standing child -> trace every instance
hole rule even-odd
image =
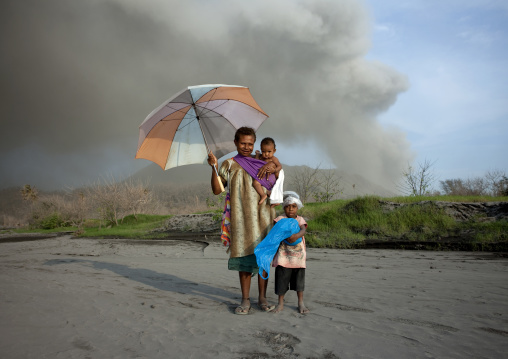
[[[282,167],[278,159],[273,155],[276,151],[276,146],[274,141],[271,137],[267,137],[262,140],[260,145],[261,151],[256,150],[255,158],[263,161],[267,163],[272,162],[276,166],[274,174],[276,178],[279,178],[279,173]],[[259,206],[267,199],[268,195],[263,189],[261,183],[255,179],[253,179],[253,186],[256,191],[260,196]]]
[[[306,231],[307,224],[303,217],[297,215],[298,209],[303,207],[298,195],[293,192],[284,192],[284,197],[283,206],[285,215],[282,215],[274,219],[274,223],[283,218],[295,218],[300,226],[300,231],[281,242],[272,264],[275,268],[275,293],[279,298],[278,304],[274,311],[275,313],[282,312],[284,305],[284,296],[289,289],[296,291],[298,299],[298,312],[302,314],[310,312],[305,306],[303,300],[303,293],[305,285],[306,251],[305,240],[304,235]],[[301,242],[295,244],[299,238],[302,238]]]

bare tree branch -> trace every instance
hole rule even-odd
[[[432,167],[436,163],[426,159],[421,163],[417,163],[415,167],[409,163],[407,168],[402,172],[403,182],[397,186],[403,193],[413,196],[423,196],[429,194],[432,186],[436,179]]]
[[[306,166],[302,166],[301,168],[296,171],[289,183],[299,195],[302,202],[306,203],[311,196],[321,184],[320,180],[318,176],[320,166],[318,164],[317,168],[311,168]]]

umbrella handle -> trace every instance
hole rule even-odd
[[[222,181],[219,175],[215,164],[214,163],[213,167],[217,176],[217,179],[220,186],[221,192],[221,193],[225,191],[225,189],[222,183]]]

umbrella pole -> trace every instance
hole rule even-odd
[[[216,165],[214,164],[213,168],[214,168],[217,178],[221,191],[221,193],[225,191],[225,189],[222,183],[222,181],[218,173]]]
[[[196,115],[196,118],[198,122],[200,130],[201,130],[202,134],[208,154],[209,153],[211,152],[208,145],[204,132],[201,126],[200,119],[196,108],[195,103],[192,103],[193,108]],[[214,163],[213,167],[216,174],[217,178],[221,191],[221,193],[225,191],[225,189],[222,183],[222,181],[218,173],[218,171],[216,166]]]

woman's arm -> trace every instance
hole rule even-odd
[[[259,178],[263,178],[264,176],[268,177],[269,174],[274,173],[275,173],[276,165],[274,162],[269,162],[262,167],[259,169],[257,177]]]
[[[220,184],[219,183],[219,178],[216,172],[215,168],[217,168],[218,162],[216,158],[212,152],[210,152],[208,158],[208,163],[212,168],[211,182],[211,186],[212,192],[216,195],[221,194],[223,189],[222,189]]]

